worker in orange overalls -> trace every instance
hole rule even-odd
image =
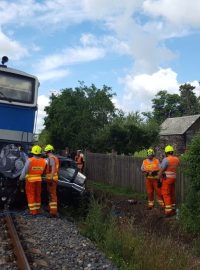
[[[45,174],[46,174],[45,178],[47,183],[47,189],[49,196],[49,208],[50,216],[52,217],[56,217],[58,214],[57,195],[58,174],[59,165],[59,161],[57,157],[52,153],[54,151],[54,147],[52,145],[48,144],[45,148],[44,150],[47,155],[47,165]]]
[[[44,159],[40,157],[41,151],[42,153],[42,149],[40,146],[36,145],[34,147],[33,145],[31,152],[33,155],[33,157],[27,159],[26,162],[19,179],[21,181],[25,179],[26,180],[25,185],[26,194],[28,203],[29,210],[31,215],[35,215],[40,213],[39,212],[41,207],[41,183],[42,179],[41,176],[43,173],[45,169],[46,165],[46,163]]]
[[[75,159],[78,169],[80,172],[83,172],[84,166],[84,156],[81,150],[77,150],[77,155],[76,153]]]
[[[154,149],[148,149],[147,152],[147,159],[144,160],[141,167],[142,172],[145,173],[146,179],[146,190],[148,197],[148,205],[147,207],[150,211],[154,206],[154,193],[156,193],[158,205],[159,204],[163,209],[164,205],[164,204],[161,193],[161,188],[159,187],[158,178],[158,174],[160,167],[159,159],[155,158],[155,154],[153,150]]]
[[[165,215],[166,217],[175,215],[176,213],[175,206],[175,192],[176,172],[177,168],[180,164],[179,158],[173,155],[174,151],[173,147],[171,145],[167,145],[165,148],[165,153],[166,157],[162,160],[161,164],[161,168],[158,175],[162,182],[162,188],[161,190],[163,197],[165,205]]]

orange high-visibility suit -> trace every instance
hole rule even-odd
[[[163,209],[164,205],[163,199],[161,194],[161,190],[158,186],[158,178],[157,174],[160,168],[160,164],[158,159],[154,158],[152,160],[147,158],[147,159],[144,160],[142,166],[142,171],[146,173],[146,189],[148,197],[148,209],[152,209],[154,206],[154,191],[156,194],[158,203]]]
[[[162,162],[161,167],[165,167],[165,169],[164,174],[165,172],[165,177],[163,177],[162,184],[162,188],[161,190],[163,197],[165,205],[165,215],[168,216],[172,215],[175,211],[175,192],[176,172],[178,165],[179,167],[180,162],[178,157],[171,155],[170,155],[165,158],[164,158]]]
[[[83,172],[84,162],[83,156],[80,154],[79,154],[75,156],[75,160],[79,171],[82,172]]]
[[[49,194],[49,211],[51,215],[57,215],[58,210],[57,199],[57,190],[58,176],[59,162],[58,158],[51,153],[48,154],[46,172],[47,190]]]
[[[27,170],[25,178],[26,180],[25,188],[30,214],[34,215],[38,214],[41,207],[41,183],[42,179],[41,176],[45,170],[46,164],[45,160],[42,158],[33,157],[28,159],[27,163],[25,165],[25,170]]]

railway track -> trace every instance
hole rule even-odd
[[[49,218],[45,211],[36,216],[30,216],[26,210],[18,210],[13,211],[3,210],[0,214],[0,270],[16,270],[20,269],[43,270],[114,270],[118,269],[112,264],[110,260],[106,258],[102,252],[97,249],[91,241],[80,234],[77,224],[73,220],[73,218],[63,215],[58,218]]]
[[[31,228],[27,229],[26,220],[22,217],[16,216],[16,217],[9,214],[6,214],[1,217],[1,223],[0,227],[1,231],[0,236],[0,269],[9,270],[23,270],[44,269],[48,269],[48,262],[44,260],[44,256],[40,250],[35,248],[34,245],[35,244],[34,239],[31,238]]]
[[[14,253],[16,257],[17,265],[20,270],[31,270],[31,268],[22,245],[13,221],[11,216],[7,214],[5,217],[5,219],[8,230],[9,235],[11,240]]]

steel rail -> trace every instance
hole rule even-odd
[[[16,230],[12,219],[10,215],[6,215],[5,218],[7,225],[10,237],[11,237],[13,245],[14,245],[14,252],[17,260],[18,266],[20,270],[31,270],[31,269],[26,256],[24,250],[22,246]]]

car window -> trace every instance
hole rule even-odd
[[[74,168],[75,169],[76,168],[76,164],[72,161],[68,160],[61,160],[60,163],[60,168],[64,169],[65,167],[65,169],[70,168]]]

